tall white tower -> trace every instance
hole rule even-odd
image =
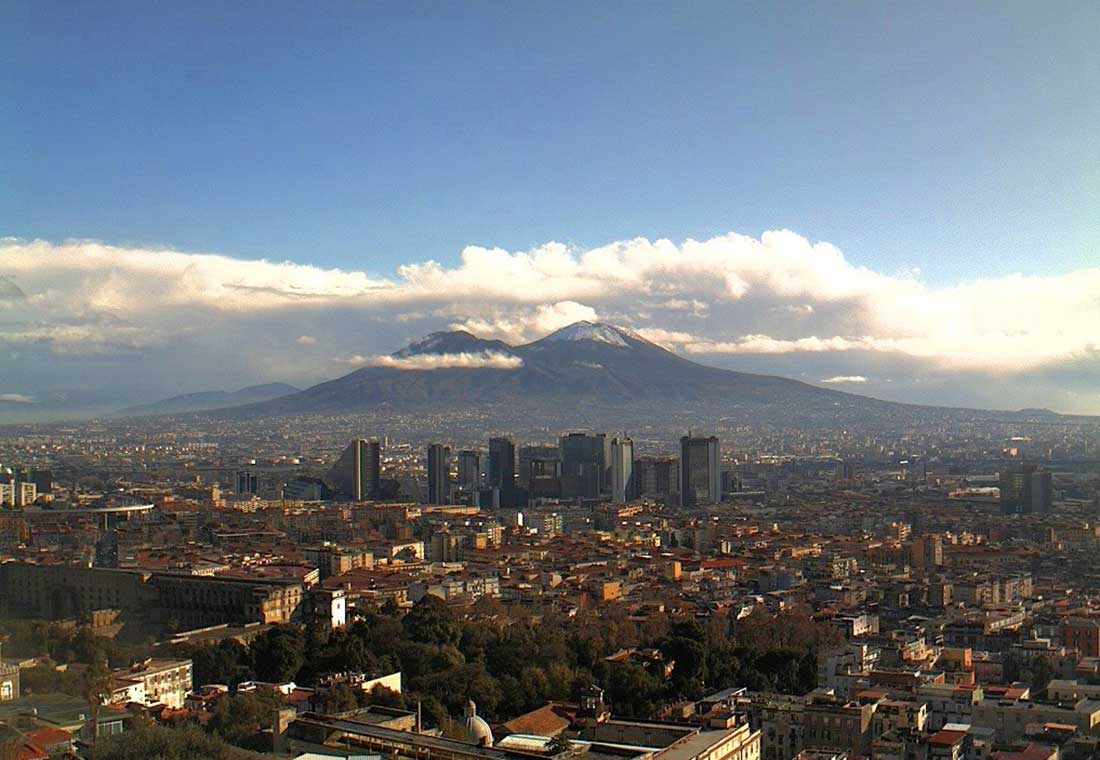
[[[633,495],[633,467],[634,463],[633,442],[629,437],[624,436],[611,440],[611,471],[612,499],[613,503],[620,504],[627,502]]]

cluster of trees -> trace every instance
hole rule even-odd
[[[21,672],[21,687],[27,694],[61,693],[79,697],[85,696],[88,671],[91,666],[108,667],[123,667],[150,655],[153,647],[152,640],[126,643],[96,635],[92,628],[85,623],[55,622],[36,619],[13,619],[0,621],[0,639],[5,640],[4,651],[8,656],[46,658],[48,662],[42,666],[26,669]]]
[[[0,621],[0,638],[5,641],[4,651],[8,656],[27,657],[47,657],[57,663],[91,663],[100,655],[106,658],[112,667],[121,667],[148,656],[153,646],[153,639],[136,642],[125,642],[98,636],[86,622],[57,622],[38,619],[12,619]]]
[[[1033,693],[1042,693],[1057,674],[1056,664],[1047,655],[1039,655],[1025,660],[1011,651],[1003,656],[1003,675],[1001,680],[1006,683],[1013,683],[1021,680],[1029,685]]]
[[[373,676],[401,670],[406,690],[400,695],[381,688],[369,694],[341,682],[319,691],[326,712],[344,712],[369,703],[409,709],[419,704],[426,722],[454,733],[467,700],[473,699],[488,720],[505,720],[541,706],[548,700],[575,701],[579,690],[594,683],[602,688],[616,715],[647,718],[665,704],[735,685],[801,694],[815,687],[817,652],[840,641],[833,626],[814,622],[805,611],[771,615],[762,611],[738,621],[716,615],[703,623],[691,617],[651,616],[632,618],[621,608],[535,615],[485,600],[461,616],[440,599],[427,595],[405,613],[393,606],[366,613],[342,629],[331,630],[319,621],[271,627],[247,646],[234,640],[174,646],[173,655],[193,660],[195,684],[219,683],[231,686],[250,680],[320,686],[339,673],[363,673]],[[161,757],[168,759],[199,757],[247,758],[246,750],[266,750],[263,734],[284,697],[271,689],[240,693],[233,691],[217,700],[205,734],[193,726],[146,727],[126,741],[111,741],[101,748],[100,758]],[[122,666],[148,651],[146,647],[120,644],[94,635],[89,627],[31,621],[4,621],[0,630],[8,636],[13,654],[49,656],[58,662],[87,664],[64,672],[42,667],[24,671],[24,684],[34,692],[63,691],[93,701],[102,692],[109,665]],[[609,662],[606,658],[617,650],[634,647],[655,649],[675,665],[669,675],[633,662]],[[225,741],[240,749],[221,747]]]
[[[260,760],[263,756],[231,745],[193,725],[183,726],[173,728],[146,724],[138,724],[123,734],[101,741],[97,750],[96,760]]]
[[[370,702],[402,707],[420,704],[426,722],[449,728],[471,698],[489,720],[505,720],[540,706],[548,700],[573,700],[583,686],[601,685],[616,715],[647,717],[664,704],[681,699],[695,699],[710,691],[741,684],[754,689],[803,693],[815,687],[817,651],[838,641],[834,627],[813,622],[806,614],[755,614],[739,622],[717,617],[704,625],[692,618],[670,619],[664,616],[632,619],[622,610],[582,611],[575,616],[512,613],[488,600],[470,614],[458,617],[443,601],[427,595],[405,614],[393,608],[369,612],[344,628],[332,631],[320,624],[282,625],[268,630],[247,646],[234,641],[177,647],[176,655],[193,659],[195,682],[234,684],[251,679],[316,686],[335,673],[356,672],[378,675],[400,670],[404,675],[406,691],[400,696],[380,690],[371,695],[341,684],[324,691],[325,708],[336,713]],[[248,748],[250,731],[269,722],[270,706],[239,703],[257,697],[235,694],[217,706],[212,727],[227,740]],[[608,662],[605,658],[617,650],[631,647],[655,648],[676,664],[669,678],[630,662]]]

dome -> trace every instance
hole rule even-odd
[[[465,727],[466,740],[481,746],[492,746],[494,742],[493,734],[490,727],[486,721],[476,714],[476,705],[473,700],[467,702],[464,729]]]

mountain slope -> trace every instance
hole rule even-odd
[[[637,406],[639,412],[675,406],[713,414],[751,410],[796,412],[803,408],[815,417],[840,407],[854,410],[900,406],[774,376],[741,373],[701,365],[674,354],[626,330],[608,325],[583,322],[571,325],[534,342],[520,346],[483,340],[466,332],[436,333],[393,354],[396,359],[426,354],[506,354],[523,360],[519,367],[503,369],[483,367],[417,369],[371,366],[291,395],[233,410],[234,414],[255,417],[308,413],[337,413],[383,407],[396,410],[413,410],[429,406],[506,404],[535,412],[595,404],[626,408]]]
[[[473,353],[498,353],[506,355],[511,354],[511,347],[499,340],[487,340],[479,338],[464,330],[446,332],[435,332],[391,355],[396,358],[407,358],[420,355],[431,355]]]
[[[146,404],[133,406],[120,410],[111,416],[119,417],[152,416],[166,414],[175,414],[213,410],[262,402],[297,393],[299,389],[287,384],[277,382],[246,387],[235,391],[207,391],[181,395]]]

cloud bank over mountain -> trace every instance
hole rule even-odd
[[[457,353],[427,354],[403,357],[384,355],[365,356],[354,355],[341,361],[347,365],[356,367],[365,366],[374,366],[405,370],[426,370],[452,368],[464,368],[513,369],[523,366],[523,360],[519,357],[493,352],[463,352]]]
[[[347,372],[351,357],[360,363],[394,361],[389,352],[433,330],[459,328],[517,345],[579,320],[611,321],[695,360],[726,367],[787,375],[812,382],[857,383],[859,392],[902,401],[1000,407],[1047,406],[1072,413],[1100,411],[1100,267],[1044,276],[1015,275],[933,287],[914,273],[892,276],[853,264],[835,247],[782,229],[754,237],[733,233],[703,241],[625,240],[582,251],[556,242],[518,253],[470,245],[454,267],[431,261],[406,264],[390,274],[370,272],[368,256],[361,271],[325,269],[305,264],[238,259],[218,254],[114,246],[87,241],[0,240],[0,351],[10,392],[34,396],[38,407],[64,403],[73,408],[142,400],[201,388],[282,380],[301,386]],[[473,356],[460,361],[494,363],[509,358]]]

